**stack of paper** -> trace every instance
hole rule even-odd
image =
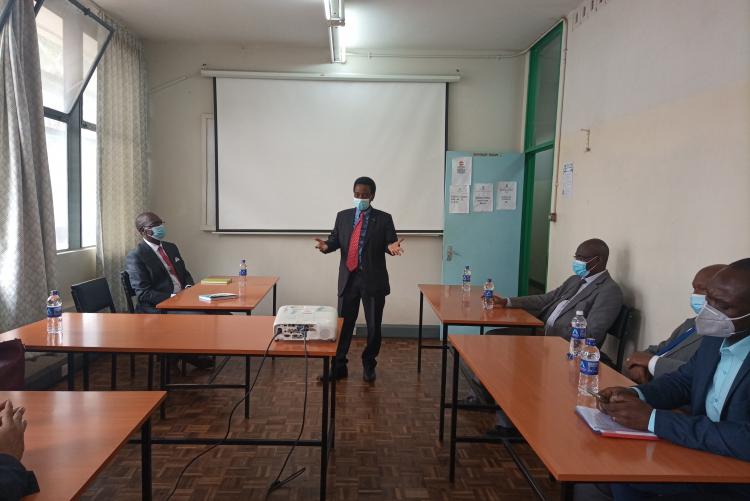
[[[603,413],[597,409],[583,406],[576,406],[576,412],[589,426],[593,431],[603,436],[609,437],[638,439],[649,440],[658,440],[657,436],[651,432],[634,430],[618,424],[611,419],[611,417]]]
[[[233,293],[228,293],[224,292],[222,293],[215,293],[209,294],[199,295],[199,300],[204,301],[212,301],[230,299],[234,299],[238,297],[238,295]]]
[[[201,284],[208,285],[226,285],[231,283],[232,279],[228,277],[206,277],[201,280]]]

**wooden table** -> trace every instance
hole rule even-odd
[[[240,276],[227,276],[233,281],[225,285],[203,284],[199,283],[191,287],[184,289],[172,297],[158,304],[156,308],[163,311],[192,311],[215,312],[243,312],[250,316],[253,311],[269,292],[273,290],[273,313],[276,313],[277,284],[280,277],[272,276],[247,276],[245,290],[242,294],[239,288]],[[199,295],[226,292],[238,294],[239,298],[209,302],[200,300]]]
[[[76,499],[126,442],[130,436],[140,428],[141,432],[142,464],[142,499],[151,500],[151,427],[150,416],[166,396],[166,392],[44,392],[19,391],[15,392],[0,392],[0,402],[10,399],[14,406],[26,407],[25,419],[29,422],[25,435],[25,451],[22,461],[26,468],[35,472],[41,492],[26,498],[35,501]]]
[[[484,333],[484,327],[522,327],[529,328],[533,333],[536,328],[543,327],[544,323],[524,310],[515,308],[494,308],[490,310],[485,310],[482,305],[483,287],[474,286],[467,292],[459,285],[419,284],[418,288],[420,293],[419,312],[418,345],[417,370],[421,373],[421,355],[423,349],[438,349],[442,350],[441,367],[441,380],[439,426],[439,440],[443,441],[445,410],[451,406],[446,404],[447,356],[448,326],[476,326],[480,328],[480,334]],[[423,327],[423,309],[425,297],[442,324],[441,345],[423,345],[422,331]]]
[[[458,364],[460,356],[485,386],[553,476],[562,483],[563,499],[572,499],[572,484],[593,482],[654,483],[750,483],[750,463],[701,451],[685,448],[663,440],[649,441],[607,438],[595,434],[575,412],[575,406],[583,404],[593,405],[591,397],[579,397],[577,390],[578,370],[575,362],[567,360],[568,343],[557,337],[449,335],[454,355],[452,402],[457,403]],[[601,363],[599,388],[614,386],[631,386],[634,382]],[[480,441],[469,437],[456,437],[457,407],[452,407],[450,481],[454,480],[456,443]],[[502,441],[529,481],[530,476],[506,439]]]
[[[335,424],[335,379],[328,381],[339,339],[335,341],[308,341],[306,350],[303,342],[272,341],[274,317],[268,316],[125,314],[112,313],[63,313],[63,335],[49,337],[46,331],[46,319],[0,334],[0,341],[20,338],[28,351],[68,353],[68,386],[74,390],[74,354],[95,352],[112,353],[141,353],[163,355],[179,354],[245,356],[245,381],[243,385],[214,385],[226,388],[243,388],[246,394],[250,389],[250,356],[305,357],[323,360],[323,375],[327,383],[323,384],[321,440],[253,439],[229,439],[221,443],[228,445],[269,445],[276,446],[293,445],[321,447],[321,499],[325,499],[325,486],[329,449],[334,446]],[[150,442],[164,444],[213,444],[221,442],[216,438],[176,439],[155,439]],[[166,390],[168,382],[167,364],[162,363],[161,388]],[[191,389],[206,385],[181,384],[168,386]],[[249,397],[245,401],[245,416],[249,417]],[[340,335],[343,320],[339,319],[338,330]]]

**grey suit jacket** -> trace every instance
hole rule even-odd
[[[622,293],[620,287],[611,277],[607,270],[576,296],[582,280],[576,275],[571,276],[559,287],[544,294],[510,298],[511,307],[522,308],[546,323],[548,318],[562,300],[571,299],[562,311],[551,327],[546,330],[545,335],[556,335],[569,340],[571,329],[570,324],[578,309],[583,311],[587,321],[587,336],[595,338],[598,346],[602,345],[608,329],[612,326],[622,306]]]
[[[658,359],[655,365],[655,370],[654,377],[658,377],[664,374],[673,372],[680,368],[685,363],[690,360],[699,347],[703,338],[694,332],[678,345],[663,356]],[[665,348],[688,329],[695,329],[695,318],[690,318],[685,321],[673,331],[669,338],[656,345],[649,346],[646,351],[655,355],[660,351]]]

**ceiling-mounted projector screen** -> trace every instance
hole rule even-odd
[[[446,113],[446,83],[252,79],[234,78],[215,78],[217,231],[256,232],[326,232],[332,229],[336,212],[352,206],[352,184],[358,176],[371,176],[378,186],[373,206],[392,214],[398,232],[441,233],[443,228],[443,195]]]

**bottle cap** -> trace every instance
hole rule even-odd
[[[593,338],[586,338],[585,343],[588,346],[596,346],[596,340]]]
[[[579,316],[583,316],[584,314],[584,312],[580,310],[578,310],[577,312],[576,310],[576,315]]]
[[[242,258],[241,263],[245,263],[246,261],[247,260],[243,259]]]
[[[59,291],[57,290],[52,290],[51,293],[51,295],[59,295]]]

